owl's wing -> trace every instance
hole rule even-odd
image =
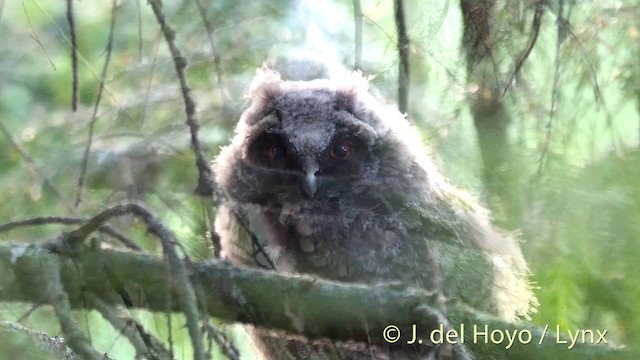
[[[434,202],[409,206],[404,209],[404,216],[409,219],[407,232],[410,239],[422,238],[438,260],[443,276],[443,285],[449,298],[460,301],[471,307],[497,315],[506,320],[516,320],[523,317],[528,318],[529,313],[533,311],[537,303],[528,279],[529,271],[516,238],[493,227],[490,222],[488,212],[465,193],[453,189]]]

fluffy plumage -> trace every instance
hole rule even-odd
[[[527,280],[527,266],[514,239],[498,232],[490,225],[488,214],[473,198],[449,185],[428,156],[415,130],[400,113],[377,102],[368,92],[368,81],[359,73],[346,74],[338,79],[319,79],[307,81],[284,81],[277,72],[264,67],[259,70],[248,94],[249,105],[242,115],[231,144],[223,148],[215,163],[216,182],[226,197],[219,211],[216,229],[222,240],[222,256],[238,264],[271,268],[283,272],[309,274],[327,279],[371,284],[401,282],[431,290],[442,290],[448,301],[459,301],[507,320],[515,320],[528,314],[535,300]],[[308,346],[304,357],[295,355],[295,345],[287,346],[295,358],[308,358],[313,351]],[[267,352],[276,359],[283,356],[273,353],[274,342],[269,342]],[[259,244],[253,244],[243,225],[257,237]],[[332,357],[315,354],[320,358]]]

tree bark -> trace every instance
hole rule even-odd
[[[426,333],[438,328],[438,312],[432,304],[435,297],[423,290],[394,286],[370,286],[332,282],[304,276],[283,275],[268,271],[235,267],[223,261],[214,261],[189,264],[189,276],[195,290],[198,303],[206,314],[228,322],[240,322],[315,338],[329,338],[335,340],[353,340],[371,343],[381,343],[383,330],[390,325],[397,326],[402,334],[398,344],[404,344],[411,339],[412,325]],[[59,267],[61,274],[60,278],[71,306],[76,309],[96,307],[85,294],[90,293],[108,304],[142,308],[157,312],[171,311],[180,312],[182,308],[177,301],[170,301],[168,295],[175,299],[178,287],[173,282],[167,264],[159,258],[135,253],[89,249],[70,258],[53,254],[36,245],[26,246],[0,245],[0,301],[43,303],[41,284],[52,276],[42,269]],[[558,343],[550,330],[545,341],[540,345],[541,330],[529,324],[512,324],[503,322],[458,306],[452,306],[448,313],[451,327],[460,330],[463,323],[466,342],[477,356],[486,353],[497,354],[522,359],[557,358],[570,359],[591,359],[609,357],[634,359],[637,354],[602,346],[579,345],[568,351],[566,343]],[[473,339],[474,326],[483,331],[486,324],[489,330],[514,331],[530,331],[534,340],[528,344],[515,342],[509,350],[505,350],[506,343],[483,342],[485,338]],[[55,266],[47,266],[51,263],[59,263]]]
[[[508,136],[508,129],[511,119],[502,101],[502,87],[494,53],[495,40],[493,36],[493,30],[496,0],[461,0],[460,4],[463,20],[463,34],[462,45],[466,59],[467,71],[467,81],[470,91],[470,108],[478,138],[479,147],[483,164],[483,174],[487,196],[487,200],[491,208],[500,215],[498,220],[513,219],[518,219],[520,211],[514,200],[510,195],[513,183],[511,167],[509,163],[510,148]],[[508,224],[510,228],[516,224]]]

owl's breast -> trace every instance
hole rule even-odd
[[[262,219],[271,228],[273,236],[267,240],[268,245],[282,262],[284,271],[304,273],[334,280],[370,283],[384,281],[398,281],[397,274],[408,274],[416,270],[416,264],[423,249],[416,249],[416,242],[408,241],[406,231],[396,217],[378,213],[373,210],[333,204],[311,202],[306,204],[286,204],[280,208],[264,208]]]

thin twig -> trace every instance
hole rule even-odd
[[[238,360],[241,358],[238,350],[230,340],[226,334],[210,323],[206,323],[203,327],[203,331],[209,338],[214,340],[218,345],[221,352],[230,360]]]
[[[546,162],[548,152],[551,140],[553,122],[555,115],[558,97],[558,90],[560,74],[561,47],[563,34],[563,29],[558,21],[554,70],[554,74],[551,97],[551,103],[548,115],[548,120],[545,127],[544,138],[544,143],[541,155],[540,154],[539,164],[536,177],[540,179],[543,173],[544,166]],[[563,19],[563,1],[561,0],[558,2],[560,7],[557,15],[559,20]]]
[[[24,2],[24,0],[22,2],[22,4],[23,10],[30,28],[33,34],[30,34],[31,37],[40,47],[42,49],[45,56],[54,70],[56,70],[56,67],[39,37],[36,31],[33,26]],[[0,3],[0,8],[2,5],[2,3]],[[1,12],[1,7],[0,9],[0,14]]]
[[[29,154],[17,140],[13,136],[9,130],[1,120],[0,122],[0,130],[5,136],[11,145],[15,148],[26,163],[40,176],[43,183],[46,187],[48,187],[61,202],[70,209],[73,210],[69,203],[68,205],[66,200],[62,194],[48,177],[44,173]]]
[[[167,22],[162,11],[162,2],[159,0],[149,0],[149,3],[152,8],[168,46],[174,62],[177,75],[179,80],[185,106],[186,122],[190,129],[191,141],[191,145],[195,156],[195,160],[198,171],[198,183],[195,191],[197,195],[204,197],[209,197],[214,196],[214,184],[212,171],[208,161],[204,157],[198,135],[199,126],[196,115],[196,105],[190,94],[191,91],[188,84],[185,73],[187,62],[175,44],[175,32]]]
[[[428,37],[429,39],[433,39],[437,33],[441,29],[448,14],[448,13],[450,6],[450,1],[452,0],[445,0],[444,3],[441,13],[441,15],[438,20],[438,21],[435,26],[433,26],[429,32],[429,36]]]
[[[38,217],[27,219],[14,221],[0,225],[0,232],[6,232],[18,228],[32,226],[47,225],[51,224],[74,225],[83,223],[89,220],[88,218],[68,217]],[[143,251],[143,249],[133,241],[108,225],[103,225],[97,229],[97,230],[114,238],[128,248],[135,251]]]
[[[362,65],[363,29],[363,17],[361,4],[360,0],[353,0],[354,25],[355,27],[354,31],[355,35],[354,54],[355,59],[354,62],[354,70],[362,70]]]
[[[142,61],[143,51],[143,32],[142,15],[142,11],[140,3],[141,0],[135,0],[137,12],[137,16],[138,38],[138,62]]]
[[[149,76],[147,85],[145,93],[144,101],[142,109],[142,114],[140,117],[140,122],[142,126],[146,121],[149,108],[151,101],[152,90],[156,67],[158,63],[157,59],[159,51],[161,41],[160,37],[162,36],[159,33],[158,36],[153,57],[149,71]]]
[[[397,47],[399,59],[398,97],[398,108],[401,113],[407,113],[409,105],[410,67],[409,69],[409,39],[406,26],[403,0],[394,0],[394,6],[397,37]]]
[[[208,40],[209,41],[213,58],[214,67],[214,71],[216,75],[217,81],[222,103],[223,119],[227,122],[231,122],[231,114],[229,105],[230,99],[228,94],[224,86],[224,83],[222,77],[221,60],[219,51],[216,45],[214,37],[213,38],[214,29],[213,25],[206,15],[206,9],[201,0],[195,0],[199,12],[204,25]]]
[[[211,243],[214,258],[220,258],[221,252],[221,245],[220,238],[213,228],[213,221],[215,218],[215,213],[212,212],[212,209],[215,209],[215,203],[212,197],[208,199],[203,199],[202,204],[203,219],[205,219],[205,227],[206,231],[205,235]]]
[[[601,101],[601,94],[596,71],[593,65],[588,58],[587,52],[582,43],[575,33],[573,31],[570,24],[565,18],[559,17],[557,21],[560,28],[564,31],[566,31],[566,33],[576,45],[578,50],[586,62],[590,72],[592,78],[594,95],[596,105],[600,106],[599,105]]]
[[[127,338],[136,351],[136,358],[147,358],[151,360],[167,360],[172,359],[169,353],[160,340],[147,332],[142,325],[132,318],[119,313],[111,306],[96,296],[92,294],[89,299],[95,309],[99,311],[106,320],[117,330]]]
[[[18,323],[22,323],[28,319],[33,312],[41,307],[46,303],[43,302],[39,302],[41,303],[33,304],[30,309],[20,316],[16,321]]]
[[[117,8],[116,0],[112,0],[112,9],[110,27],[106,49],[106,56],[101,75],[96,99],[88,130],[87,142],[82,160],[81,171],[78,181],[78,188],[74,207],[77,208],[81,202],[84,183],[88,165],[88,160],[92,144],[95,124],[98,118],[97,115],[106,79],[107,72],[111,57],[113,46],[113,41]]]
[[[250,237],[252,245],[255,248],[252,255],[256,261],[255,261],[258,266],[264,269],[271,270],[275,270],[276,268],[275,264],[270,258],[263,245],[259,240],[255,234],[251,231],[246,221],[236,209],[234,209],[233,213],[239,224],[247,233]],[[265,258],[267,260],[268,266],[258,261],[257,262],[257,258],[261,253]]]
[[[97,229],[98,231],[110,236],[121,243],[126,247],[132,250],[140,252],[145,251],[132,240],[125,236],[120,233],[108,225],[104,225]]]
[[[66,14],[69,28],[71,47],[72,75],[72,109],[74,112],[77,110],[78,94],[78,65],[77,42],[76,29],[75,25],[75,21],[73,13],[73,0],[67,0],[67,9]]]
[[[42,6],[39,1],[35,1],[36,6],[37,6],[49,21],[52,27],[54,27],[67,44],[71,45],[72,43],[63,30],[59,27],[57,22],[52,17]],[[81,52],[77,52],[78,59],[82,62],[84,66],[89,72],[94,79],[99,81],[99,78],[89,62],[85,59]],[[110,98],[117,108],[120,109],[121,107],[117,98],[111,93],[107,87],[105,87],[104,91]],[[137,128],[140,129],[139,125],[135,120],[127,111],[123,111],[123,113],[127,119]]]
[[[393,45],[397,47],[398,46],[398,42],[388,33],[384,30],[384,28],[374,20],[367,16],[363,14],[362,13],[362,17],[365,19],[366,19],[374,25],[386,36],[388,41],[392,43]]]
[[[545,2],[541,0],[537,2],[533,19],[531,33],[529,41],[527,46],[525,50],[516,62],[514,69],[510,74],[506,82],[502,93],[502,97],[504,97],[511,87],[514,79],[520,71],[525,62],[528,58],[536,43],[538,38],[541,26],[543,14],[544,14],[543,7]]]

